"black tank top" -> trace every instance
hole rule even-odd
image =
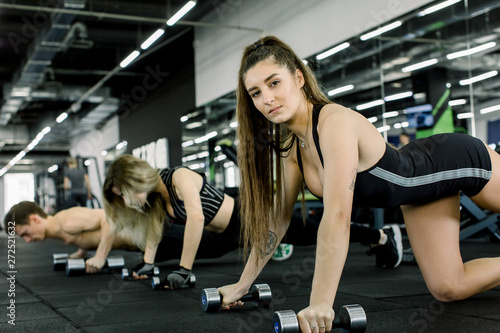
[[[202,207],[205,220],[204,224],[207,225],[211,222],[219,210],[224,200],[224,193],[216,188],[207,183],[204,175],[200,174],[203,178],[203,184],[200,193]],[[180,166],[170,169],[164,169],[160,171],[160,176],[167,189],[170,198],[170,202],[173,208],[175,217],[169,216],[175,220],[186,220],[187,218],[184,202],[178,198],[173,184],[172,183],[172,176],[174,172],[180,168],[186,168],[182,166]]]

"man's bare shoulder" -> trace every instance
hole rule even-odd
[[[72,234],[78,233],[86,231],[91,231],[99,229],[101,222],[105,217],[104,209],[94,209],[83,207],[74,207],[69,209],[61,211],[54,216],[60,224],[63,231]]]

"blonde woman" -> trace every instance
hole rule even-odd
[[[179,268],[166,277],[171,288],[185,288],[190,278],[192,268],[204,229],[218,233],[228,233],[239,224],[239,220],[235,222],[234,209],[234,199],[207,183],[205,177],[185,167],[178,167],[159,171],[151,167],[147,162],[129,155],[121,155],[110,166],[103,186],[105,212],[110,223],[115,230],[125,229],[130,230],[135,244],[144,251],[144,266],[135,272],[139,275],[150,270],[153,266],[158,245],[161,240],[164,220],[167,215],[171,218],[185,221],[185,228],[182,251]]]
[[[500,212],[500,156],[479,140],[464,134],[444,134],[413,141],[398,151],[389,146],[374,126],[359,113],[330,102],[320,89],[314,75],[290,47],[275,37],[267,36],[244,49],[238,78],[237,101],[238,136],[240,153],[238,157],[242,183],[240,189],[241,213],[246,246],[252,245],[248,262],[237,284],[220,288],[225,309],[238,305],[237,301],[246,293],[265,265],[287,229],[297,196],[304,184],[314,194],[323,199],[325,208],[318,231],[315,267],[309,306],[298,313],[301,332],[323,332],[331,330],[334,316],[333,305],[349,246],[349,222],[353,203],[375,207],[402,206],[407,232],[414,254],[430,292],[440,301],[460,300],[500,285],[500,257],[478,259],[463,263],[459,245],[460,213],[459,191],[463,192],[484,209]]]

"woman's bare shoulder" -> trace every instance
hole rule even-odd
[[[359,121],[360,119],[364,119],[366,122],[366,119],[357,112],[354,111],[339,104],[334,103],[328,104],[324,106],[321,110],[318,120],[320,127],[322,123],[334,123],[341,126],[342,123]]]

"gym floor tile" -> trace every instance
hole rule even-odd
[[[212,314],[204,313],[200,307],[200,293],[203,288],[216,287],[237,282],[242,268],[239,251],[234,251],[220,258],[199,260],[195,263],[194,272],[198,278],[194,289],[152,291],[150,281],[123,282],[118,273],[67,277],[64,272],[54,272],[52,266],[52,253],[73,253],[76,249],[52,240],[35,244],[27,244],[21,239],[16,240],[16,327],[8,324],[9,317],[5,315],[10,298],[5,296],[10,286],[6,266],[0,264],[0,289],[4,294],[0,299],[0,305],[4,308],[0,323],[0,332],[87,332],[91,333],[110,332],[124,333],[131,332],[272,332],[272,315],[274,311],[290,309],[296,312],[308,305],[314,266],[315,246],[295,247],[291,258],[283,262],[270,261],[255,283],[269,283],[273,292],[273,301],[268,308],[256,308],[249,301],[241,308]],[[365,310],[368,322],[367,333],[392,332],[404,333],[423,332],[500,332],[500,287],[459,302],[445,303],[436,301],[429,293],[417,265],[402,265],[395,269],[376,269],[374,256],[366,256],[367,247],[359,244],[351,244],[334,307],[337,312],[344,304],[360,304]],[[462,254],[466,260],[484,256],[491,257],[500,254],[500,243],[462,242]],[[137,253],[124,251],[113,251],[111,255],[122,255],[128,268],[134,267],[141,257]],[[178,259],[159,264],[161,279],[178,266]],[[6,248],[6,238],[0,235],[0,248]]]

